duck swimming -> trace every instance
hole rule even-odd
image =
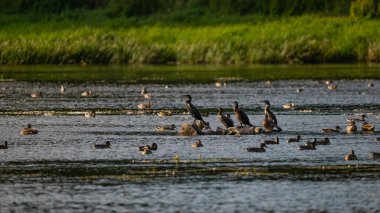
[[[41,98],[43,96],[42,93],[43,92],[32,92],[31,95],[32,98]]]
[[[358,160],[357,156],[354,154],[354,150],[351,150],[349,154],[347,154],[344,158],[345,161],[356,160]]]
[[[313,142],[309,142],[309,141],[304,144],[305,145],[300,145],[299,148],[299,150],[316,150],[316,141],[314,140]]]
[[[106,141],[106,143],[104,144],[94,144],[91,146],[95,149],[104,149],[111,148],[111,144],[110,141]]]
[[[348,120],[348,119],[346,120],[350,123],[347,124],[346,131],[348,133],[353,133],[357,132],[357,127],[354,120]]]
[[[283,104],[283,109],[294,109],[295,105],[294,103],[287,103]]]
[[[279,139],[277,136],[275,140],[264,140],[264,143],[267,144],[279,144]]]
[[[329,145],[330,143],[329,137],[328,139],[327,137],[322,140],[320,140],[318,141],[315,137],[314,140],[316,143],[316,145]]]
[[[0,145],[0,149],[8,149],[8,142],[6,141],[5,140],[4,145]]]
[[[144,149],[152,150],[156,151],[154,150],[157,150],[158,146],[156,143],[152,143],[152,144],[150,147],[149,145],[139,146],[138,149],[140,151],[144,151]]]
[[[146,147],[142,150],[142,152],[141,153],[145,155],[152,154],[152,153],[151,149],[150,149]]]
[[[380,153],[372,152],[370,152],[369,155],[369,159],[372,160],[379,160],[380,158]]]
[[[169,125],[160,126],[156,127],[156,131],[160,131],[161,132],[166,131],[175,130],[176,126],[173,124]]]
[[[21,135],[30,135],[37,134],[39,131],[36,129],[31,127],[33,126],[30,124],[28,124],[26,128],[23,128],[20,132]]]
[[[92,95],[92,91],[90,90],[85,91],[81,92],[81,96],[84,97],[88,97]]]
[[[299,135],[298,134],[296,138],[291,138],[287,139],[287,143],[298,142],[301,140],[301,136]]]
[[[374,124],[366,123],[368,122],[363,122],[362,127],[362,131],[365,132],[372,132],[375,130],[375,126]]]
[[[246,151],[249,152],[265,152],[266,150],[265,151],[264,147],[269,148],[264,144],[266,143],[262,143],[261,142],[260,147],[252,147],[246,148]]]
[[[336,126],[335,129],[329,128],[322,128],[321,131],[325,133],[339,133],[339,130],[342,130],[340,126]]]
[[[192,145],[193,148],[203,147],[203,143],[202,145],[201,140],[199,140],[199,139],[195,141]]]

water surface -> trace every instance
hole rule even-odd
[[[9,150],[0,150],[1,161],[0,170],[0,212],[40,212],[54,209],[59,212],[102,212],[106,211],[127,212],[165,211],[170,212],[245,212],[249,211],[266,212],[322,211],[335,212],[379,212],[379,192],[380,161],[368,160],[368,152],[380,152],[379,132],[348,134],[344,133],[325,135],[319,130],[324,127],[346,126],[346,118],[366,114],[368,121],[378,126],[380,121],[375,115],[380,114],[380,80],[370,75],[379,72],[370,67],[362,74],[365,78],[345,79],[333,79],[338,86],[336,91],[329,91],[324,83],[327,78],[304,79],[308,70],[302,70],[302,78],[273,80],[268,85],[268,78],[254,77],[243,80],[247,76],[255,76],[255,71],[243,75],[224,70],[222,80],[213,76],[215,71],[207,71],[203,82],[190,81],[192,74],[184,74],[199,71],[175,71],[177,80],[173,81],[171,77],[166,78],[160,71],[152,72],[144,78],[134,77],[124,79],[125,74],[101,75],[88,69],[90,81],[72,81],[73,77],[69,72],[84,77],[84,73],[64,67],[66,74],[51,72],[52,80],[47,77],[48,67],[32,76],[23,68],[16,72],[3,71],[3,80],[0,84],[0,138],[9,142]],[[262,100],[269,99],[283,132],[266,135],[225,136],[213,135],[186,137],[178,136],[177,131],[159,133],[154,129],[160,125],[176,124],[178,130],[180,124],[194,120],[184,111],[184,94],[192,94],[194,104],[204,113],[210,113],[204,119],[209,122],[212,129],[221,126],[216,117],[217,107],[223,107],[227,113],[232,113],[232,101],[237,100],[254,125],[259,125],[264,117]],[[327,146],[318,146],[316,151],[299,151],[298,146],[309,139],[329,137],[332,142]],[[280,139],[280,144],[270,146],[265,153],[247,153],[245,147],[258,146],[265,139],[271,139],[277,135]],[[153,93],[151,110],[137,110],[137,104],[147,101],[140,93],[142,87]],[[136,147],[157,142],[159,148],[151,155],[142,155]],[[39,134],[30,136],[21,136],[18,131],[29,123],[40,130]],[[93,143],[103,143],[108,140],[112,143],[112,149],[98,150],[90,148]],[[352,148],[360,160],[346,163],[343,158]],[[303,139],[301,143],[287,144],[286,139],[301,133]],[[156,113],[162,110],[173,111],[173,116],[159,117]],[[190,146],[197,139],[201,139],[205,147],[196,149]],[[84,118],[84,111],[96,110],[96,118]],[[281,105],[290,101],[295,103],[295,109],[285,110]],[[80,91],[92,90],[94,96],[80,97]],[[43,98],[33,98],[29,95],[34,91],[43,92]],[[67,87],[66,93],[59,92],[61,83]],[[327,65],[322,73],[332,73]],[[215,81],[220,81],[223,85],[217,88]],[[357,70],[344,65],[341,69]],[[36,80],[40,73],[44,81]],[[373,83],[374,87],[368,87],[369,82]],[[272,68],[268,73],[276,73]],[[106,78],[102,82],[95,79]]]

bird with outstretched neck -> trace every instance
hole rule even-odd
[[[209,126],[209,123],[204,121],[201,114],[195,106],[191,103],[192,99],[191,95],[185,95],[185,96],[187,99],[185,103],[187,111],[189,112],[194,119],[193,123],[194,122],[197,120],[200,120],[204,125]]]
[[[277,119],[274,113],[271,111],[270,106],[270,102],[267,100],[263,100],[265,101],[261,101],[265,104],[264,110],[265,114],[264,122],[268,124],[270,126],[277,129],[278,131],[282,131],[282,129],[278,126]]]
[[[237,101],[234,101],[233,104],[234,104],[233,109],[236,118],[240,124],[241,128],[244,125],[253,126],[250,122],[248,117],[246,113],[240,109]]]

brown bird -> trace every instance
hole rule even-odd
[[[336,126],[335,129],[329,128],[322,128],[321,131],[325,133],[339,133],[339,130],[342,130],[340,126]]]
[[[199,140],[199,139],[195,141],[192,145],[193,148],[203,147],[203,143],[202,145],[201,140]]]
[[[375,130],[375,126],[374,124],[366,123],[368,122],[363,122],[362,127],[362,131],[365,132],[372,132]]]
[[[21,135],[30,135],[37,134],[39,131],[36,129],[31,127],[33,126],[30,124],[28,124],[26,128],[23,128],[20,132]]]
[[[344,160],[347,161],[354,160],[358,160],[357,156],[354,154],[354,150],[351,150],[350,153],[345,156]]]

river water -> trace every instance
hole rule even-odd
[[[225,80],[219,88],[214,82],[198,83],[131,83],[123,81],[0,81],[0,128],[1,142],[8,140],[9,149],[0,151],[0,212],[7,212],[156,212],[294,212],[298,211],[319,212],[380,212],[379,190],[380,162],[368,159],[368,152],[380,152],[380,132],[347,134],[344,129],[341,133],[325,135],[320,129],[325,127],[332,128],[338,125],[345,129],[347,123],[345,118],[356,117],[363,113],[367,115],[367,121],[379,126],[380,120],[376,117],[380,112],[380,81],[375,79],[347,80],[333,80],[339,86],[333,92],[327,89],[325,80],[293,80],[259,81]],[[232,102],[236,100],[249,117],[253,124],[259,126],[264,117],[262,100],[269,100],[283,132],[270,134],[234,136],[213,135],[186,137],[178,135],[178,129],[182,123],[194,120],[184,110],[185,93],[193,96],[193,103],[201,111],[210,114],[205,118],[213,129],[221,125],[216,117],[218,107],[224,108],[227,113],[232,113]],[[318,147],[313,151],[300,151],[297,147],[309,139],[329,137],[332,144]],[[264,139],[274,139],[277,135],[280,139],[280,145],[272,145],[263,153],[250,153],[245,151],[246,147],[258,146]],[[149,101],[140,94],[142,86],[152,93],[152,110],[137,110],[137,104]],[[158,150],[151,155],[143,155],[137,150],[138,146],[154,143],[158,143]],[[37,135],[21,136],[19,131],[29,123],[40,131]],[[176,131],[159,132],[154,129],[158,126],[170,124],[178,126]],[[360,160],[348,162],[344,161],[344,157],[352,148]],[[102,150],[90,148],[94,144],[105,143],[111,141],[112,148]],[[302,142],[287,144],[285,140],[298,134],[302,136]],[[173,116],[160,117],[155,113],[167,110],[173,111]],[[197,139],[201,139],[204,147],[195,149],[190,146]],[[283,110],[282,104],[294,101],[295,109]],[[84,112],[95,109],[97,115],[93,118],[85,118]],[[43,98],[33,98],[29,95],[34,91],[43,92]],[[81,97],[80,93],[85,90],[92,90],[92,97]],[[64,94],[59,91],[61,83],[68,89]],[[373,83],[373,87],[368,87],[369,82]]]

